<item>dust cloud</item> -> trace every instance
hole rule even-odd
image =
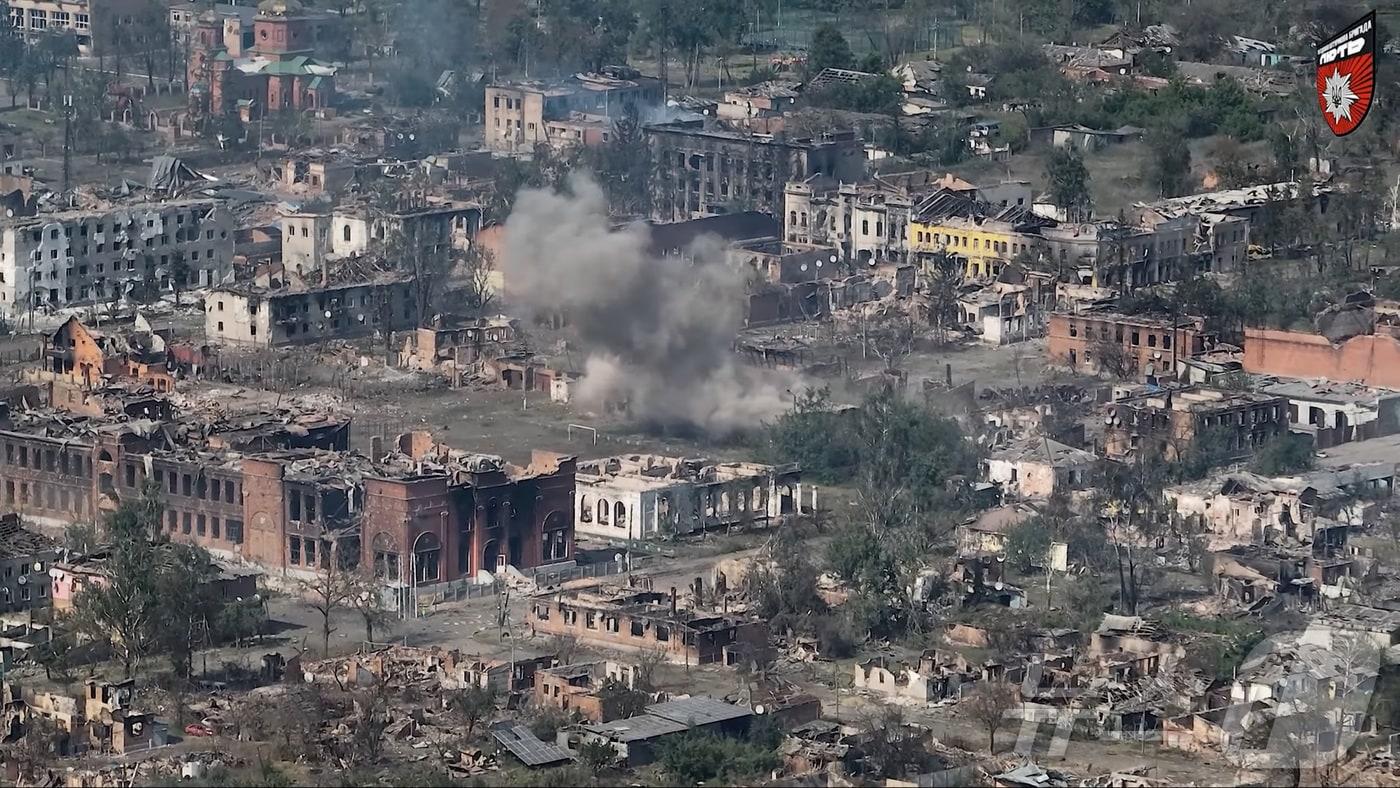
[[[722,244],[696,242],[688,259],[654,256],[648,252],[649,229],[639,224],[613,229],[608,216],[607,201],[600,187],[587,176],[574,176],[565,190],[523,190],[505,226],[503,266],[513,305],[530,315],[563,313],[587,355],[581,380],[572,395],[584,406],[598,411],[619,403],[644,425],[668,431],[702,430],[714,434],[732,433],[779,414],[786,401],[780,387],[737,363],[731,345],[743,323],[744,275],[726,261]]]

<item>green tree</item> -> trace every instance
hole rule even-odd
[[[1007,539],[1006,556],[1009,562],[1021,573],[1028,573],[1038,566],[1045,566],[1052,540],[1050,531],[1040,518],[1032,518],[1014,527],[1010,532]]]
[[[1150,181],[1162,197],[1174,197],[1188,192],[1191,182],[1191,153],[1184,137],[1179,130],[1164,127],[1158,129],[1151,134],[1148,141],[1152,154],[1150,173]]]
[[[630,687],[611,677],[607,677],[599,689],[599,698],[605,720],[624,719],[642,714],[652,698],[645,692]]]
[[[659,747],[659,763],[673,784],[692,785],[717,781],[734,784],[744,784],[749,780],[764,776],[779,764],[779,760],[774,750],[741,741],[706,733],[688,733],[664,740]]]
[[[1057,206],[1066,210],[1072,218],[1087,219],[1091,206],[1091,195],[1089,189],[1089,173],[1079,152],[1072,145],[1054,149],[1047,162],[1046,171],[1051,199]]]
[[[855,58],[845,37],[838,28],[830,24],[823,24],[814,31],[807,61],[809,71],[814,75],[827,68],[851,69],[854,65]]]
[[[1264,443],[1256,452],[1251,469],[1264,476],[1285,476],[1311,470],[1314,465],[1315,457],[1311,442],[1307,437],[1285,432]]]
[[[467,735],[471,737],[476,726],[483,720],[495,713],[496,707],[496,700],[493,690],[474,685],[461,690],[453,695],[450,701],[451,708],[462,716],[467,726]]]
[[[617,752],[610,743],[602,740],[589,739],[580,743],[576,749],[578,760],[590,769],[595,776],[609,768],[616,762],[619,756]]]

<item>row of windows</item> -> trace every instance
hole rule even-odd
[[[1014,255],[1031,251],[1031,245],[1027,243],[988,240],[984,242],[979,238],[956,234],[915,230],[916,243],[927,244],[939,243],[949,248],[960,248]]]
[[[1129,332],[1121,325],[1116,325],[1113,331],[1115,342],[1122,343],[1127,335],[1130,345],[1134,347],[1143,347],[1143,334],[1146,340],[1146,347],[1170,350],[1173,346],[1173,332],[1167,331],[1162,332],[1133,330]],[[1109,339],[1109,323],[1098,323],[1098,338],[1104,340]],[[1083,332],[1085,339],[1093,339],[1095,335],[1094,323],[1085,322]],[[1076,338],[1080,336],[1080,329],[1077,323],[1070,321],[1068,325],[1068,332],[1070,337]]]
[[[223,519],[216,515],[208,515],[170,509],[166,509],[164,522],[165,528],[171,535],[178,534],[203,538],[222,539],[234,544],[242,544],[244,537],[242,520],[234,518]]]
[[[293,535],[288,537],[288,563],[292,565],[312,567],[329,568],[331,551],[329,543],[313,537],[302,537]]]
[[[603,630],[618,634],[621,630],[621,616],[604,614],[594,610],[583,610],[583,627],[590,630],[600,630],[600,619]],[[629,621],[628,633],[632,637],[640,638],[645,636],[648,628],[652,629],[654,641],[667,642],[671,639],[668,625],[657,624],[637,617]],[[570,626],[578,626],[579,618],[579,611],[566,607],[561,607],[559,611],[564,624]],[[549,620],[552,614],[548,604],[537,604],[534,613],[538,620]]]
[[[35,446],[32,451],[28,445],[5,442],[5,464],[37,470],[82,476],[92,478],[92,461],[90,457],[75,454],[71,455],[63,449],[42,449]]]
[[[176,241],[189,241],[198,240],[199,228],[193,227],[186,231],[176,229]],[[128,219],[125,224],[114,221],[112,227],[114,233],[136,228],[136,219]],[[84,223],[76,225],[80,237],[86,238],[89,234],[89,226]],[[106,222],[97,222],[93,231],[94,236],[106,232]],[[32,232],[33,242],[40,243],[43,239],[43,229],[37,229]],[[61,228],[49,227],[49,239],[54,240],[59,238]],[[71,239],[73,225],[62,226],[62,236]],[[206,240],[212,240],[215,236],[215,229],[205,229],[204,236]],[[175,215],[176,225],[184,225],[186,217],[184,213]],[[150,218],[146,219],[146,229],[155,229],[155,219]],[[227,230],[221,230],[218,235],[222,239],[227,239]],[[169,235],[162,235],[162,243],[169,243]],[[191,213],[191,222],[195,221]]]
[[[170,495],[178,495],[189,498],[234,504],[241,502],[239,484],[232,480],[222,480],[157,468],[154,472],[156,485]],[[126,466],[126,486],[131,487],[137,486],[138,473],[135,464],[129,462]]]
[[[17,482],[7,479],[4,484],[4,503],[11,506],[30,507],[82,516],[89,515],[89,510],[87,496],[80,490],[75,491],[64,485],[45,484],[41,482]]]

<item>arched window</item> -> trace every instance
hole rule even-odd
[[[625,527],[627,519],[627,512],[625,504],[620,501],[615,504],[614,513],[614,524],[618,527]]]
[[[593,522],[592,502],[591,497],[587,495],[580,496],[579,510],[579,520],[582,522]]]
[[[372,539],[373,562],[374,576],[387,582],[397,582],[399,578],[399,555],[396,545],[388,533],[380,532]]]
[[[414,581],[419,584],[437,582],[440,578],[440,571],[441,541],[436,534],[428,531],[419,535],[414,543],[413,549],[414,561]]]
[[[351,241],[351,237],[352,231],[350,225],[346,224],[343,228],[343,241],[347,243]]]
[[[600,498],[597,507],[597,517],[598,523],[604,525],[609,524],[611,511],[611,503],[605,499]]]

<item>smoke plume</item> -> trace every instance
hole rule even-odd
[[[753,425],[782,411],[785,401],[777,386],[756,379],[752,370],[737,365],[731,344],[743,321],[744,276],[726,261],[722,244],[696,243],[688,259],[654,256],[648,251],[649,231],[644,225],[611,228],[604,194],[593,180],[575,175],[566,191],[526,190],[519,194],[505,228],[503,264],[513,303],[531,314],[564,313],[588,356],[575,395],[584,406],[597,409],[622,402],[634,418],[663,429],[701,429],[722,434]]]

